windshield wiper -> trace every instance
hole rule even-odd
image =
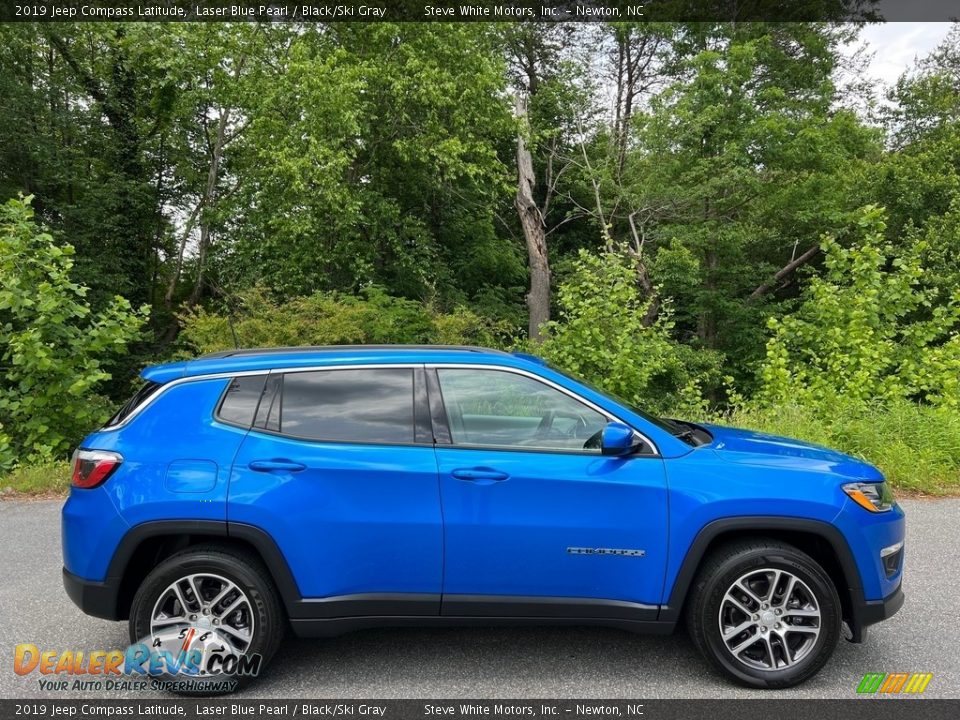
[[[674,432],[673,434],[676,438],[684,441],[693,440],[692,445],[698,446],[701,444],[697,436],[697,431],[701,429],[694,424],[683,421],[671,420],[670,422],[677,428],[678,432]],[[681,426],[686,426],[686,429],[680,429]]]

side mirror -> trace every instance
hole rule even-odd
[[[608,422],[602,431],[601,448],[603,455],[610,456],[622,456],[628,454],[634,450],[634,432],[632,428],[620,422]]]

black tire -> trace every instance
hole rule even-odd
[[[719,671],[739,684],[756,688],[788,688],[804,682],[818,672],[830,658],[841,635],[842,613],[840,600],[833,582],[820,565],[809,556],[793,546],[773,539],[758,538],[752,540],[731,542],[720,547],[705,559],[691,588],[687,603],[686,620],[688,632],[697,648]],[[738,643],[762,632],[758,645],[740,653],[741,657],[753,653],[755,658],[744,660],[734,656],[722,637],[720,623],[721,605],[728,590],[744,575],[767,569],[786,571],[804,583],[814,597],[819,608],[819,635],[796,653],[798,658],[793,665],[780,667],[785,650],[779,637],[774,641],[775,651],[766,650],[763,637],[774,634],[760,621],[755,630],[752,626],[730,643]],[[769,663],[772,654],[774,669],[762,669],[750,666],[747,661]],[[804,642],[802,633],[790,635],[789,643],[798,638]],[[742,622],[749,622],[753,618],[740,615]],[[814,625],[816,620],[800,620]],[[731,603],[727,602],[725,607],[730,611]]]
[[[130,640],[133,645],[151,636],[151,614],[161,594],[176,580],[195,573],[210,573],[223,577],[236,584],[249,598],[254,622],[254,631],[244,655],[258,654],[262,657],[258,674],[262,673],[279,647],[287,628],[285,615],[270,574],[259,558],[240,549],[216,544],[205,544],[188,548],[165,559],[142,582],[132,602],[129,623]],[[219,695],[231,692],[253,680],[252,675],[220,673],[190,680],[181,674],[163,676],[163,680],[172,682],[166,689],[184,695]],[[216,689],[216,685],[226,686],[235,681],[233,686]]]

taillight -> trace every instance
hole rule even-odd
[[[74,452],[72,460],[73,467],[72,478],[72,483],[74,487],[87,489],[96,487],[104,482],[122,463],[123,459],[120,454],[107,451],[78,449]]]

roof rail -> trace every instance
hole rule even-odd
[[[197,359],[214,359],[260,355],[289,354],[317,352],[334,352],[376,350],[386,350],[415,351],[432,350],[470,352],[492,354],[509,355],[510,353],[500,350],[475,346],[457,345],[425,345],[401,344],[357,345],[348,345],[292,346],[277,347],[243,348],[219,351],[202,355]]]

